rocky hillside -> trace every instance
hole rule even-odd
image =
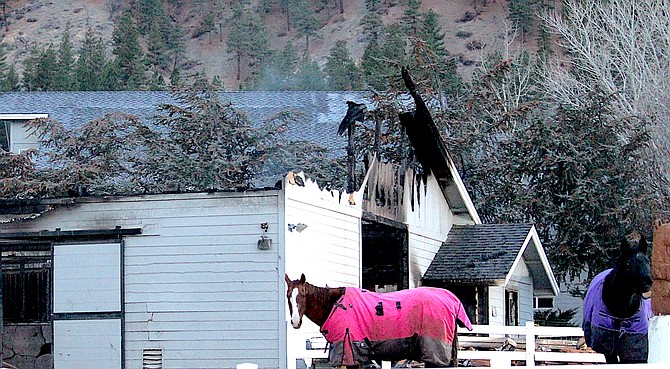
[[[69,23],[75,48],[81,41],[87,28],[91,26],[99,33],[110,47],[114,22],[126,0],[8,0],[8,25],[1,30],[0,37],[8,53],[7,62],[22,62],[32,46],[42,47],[50,43],[57,44],[63,30]],[[457,58],[461,72],[466,78],[483,51],[495,44],[507,24],[507,0],[423,0],[421,11],[432,9],[438,14],[442,29],[445,33],[445,46]],[[180,1],[181,6],[169,8],[170,14],[179,22],[186,33],[186,51],[192,70],[203,70],[210,76],[219,75],[227,89],[235,89],[240,84],[235,81],[235,64],[231,56],[227,53],[225,24],[230,23],[230,13],[224,21],[224,34],[209,34],[193,37],[203,12],[194,1]],[[367,12],[364,0],[343,0],[344,13],[340,13],[339,8],[330,9],[326,14],[326,23],[310,41],[309,54],[322,65],[336,40],[345,40],[353,58],[361,58],[366,43],[360,22]],[[304,39],[299,37],[293,32],[287,32],[283,13],[271,14],[268,23],[270,43],[274,49],[280,49],[290,39],[298,50],[304,49]],[[385,24],[397,22],[404,10],[403,4],[390,7],[383,17]]]

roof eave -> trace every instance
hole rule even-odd
[[[530,230],[511,267],[505,279],[505,285],[509,284],[514,272],[522,258],[529,244],[532,242],[539,257],[539,260],[549,285],[554,296],[558,295],[560,291],[557,280],[554,275],[543,247],[542,246],[538,234],[533,224]],[[533,280],[536,282],[537,275],[534,275]],[[547,290],[543,288],[538,288],[538,290]],[[534,283],[534,291],[536,287]]]

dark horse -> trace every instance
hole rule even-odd
[[[301,326],[303,314],[320,327],[321,332],[330,344],[329,360],[331,365],[374,367],[373,360],[393,361],[403,359],[421,360],[428,367],[458,366],[457,355],[458,345],[456,324],[472,328],[469,320],[459,300],[450,292],[444,289],[424,287],[389,293],[375,293],[356,288],[338,288],[318,287],[306,282],[304,273],[299,280],[292,280],[286,275],[288,305],[292,326],[297,329]]]
[[[605,355],[607,363],[647,363],[648,349],[647,333],[648,327],[648,321],[652,315],[649,297],[652,284],[650,261],[646,255],[647,249],[647,243],[644,237],[637,235],[639,239],[636,247],[624,237],[620,247],[620,256],[614,268],[603,271],[594,278],[590,285],[585,298],[584,307],[584,315],[582,327],[584,331],[587,344],[596,351]]]

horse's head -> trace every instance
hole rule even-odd
[[[620,248],[621,253],[616,267],[621,277],[620,280],[625,281],[627,285],[633,293],[641,295],[645,298],[649,298],[652,285],[652,277],[650,265],[650,261],[646,254],[647,252],[647,243],[645,237],[641,235],[636,235],[630,242],[627,238],[623,238]],[[637,245],[635,246],[635,239],[638,239]]]
[[[300,280],[292,280],[285,274],[285,280],[287,284],[287,296],[289,311],[291,318],[291,324],[296,329],[300,328],[302,322],[302,318],[305,311],[306,301],[306,297],[304,291],[306,281],[304,274],[301,274]]]

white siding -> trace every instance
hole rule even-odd
[[[489,289],[489,325],[504,325],[505,323],[504,291],[504,287],[500,286],[490,286]]]
[[[104,320],[81,320],[71,321],[67,320],[53,321],[54,341],[54,368],[79,369],[117,369],[121,367],[121,319],[106,319]]]
[[[361,287],[361,215],[360,200],[356,206],[348,204],[347,196],[320,190],[313,181],[307,180],[305,188],[286,183],[285,222],[289,224],[303,223],[308,227],[300,233],[296,231],[286,232],[286,255],[285,264],[286,272],[291,279],[298,279],[303,272],[308,282],[318,286],[328,286],[333,287],[350,286]],[[295,342],[297,334],[313,333],[316,337],[320,335],[318,327],[305,318],[299,332],[289,326],[287,334],[287,342]],[[287,323],[290,319],[287,311],[285,318]],[[285,296],[282,300],[283,306],[287,304]]]
[[[408,225],[409,237],[409,287],[413,288],[420,285],[420,281],[446,237],[454,222],[459,220],[454,217],[434,176],[428,176],[426,183],[420,182],[416,184],[414,175],[409,174],[405,180],[404,199],[405,197],[404,207],[405,221]]]
[[[51,229],[74,230],[122,227],[143,227],[142,235],[124,238],[125,336],[125,367],[141,368],[142,348],[163,348],[164,367],[174,369],[234,368],[240,362],[253,362],[264,368],[283,368],[285,360],[279,342],[285,331],[283,306],[284,296],[282,268],[279,263],[283,255],[283,224],[279,208],[283,201],[278,190],[261,192],[165,195],[116,198],[105,200],[84,200],[82,204],[51,211],[32,222],[21,222],[14,231]],[[256,243],[263,234],[273,240],[271,250],[259,250]],[[260,227],[265,221],[270,227],[266,234]]]
[[[517,291],[519,294],[519,324],[523,326],[525,322],[533,320],[533,282],[528,269],[526,265],[525,261],[522,257],[521,259],[512,273],[512,275],[506,287],[511,290]]]
[[[91,312],[98,312],[121,311],[120,243],[115,243],[103,244],[54,245],[54,288],[53,309],[54,313]]]

